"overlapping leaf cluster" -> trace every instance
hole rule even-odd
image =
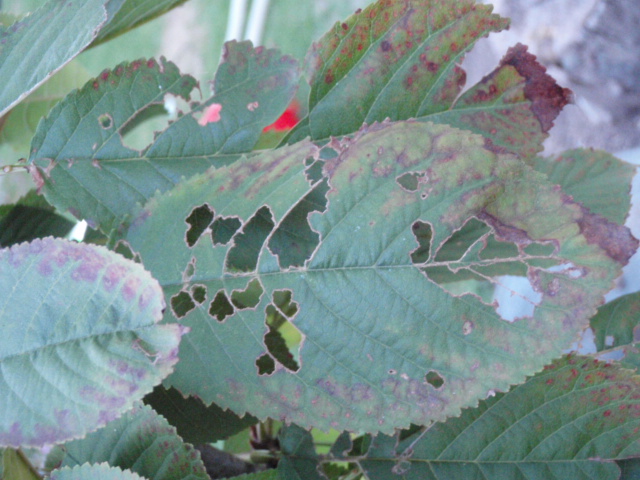
[[[55,106],[35,131],[27,164],[40,192],[58,211],[71,213],[105,235],[99,239],[131,260],[98,246],[49,239],[17,244],[43,235],[35,230],[0,237],[12,248],[0,251],[1,286],[12,293],[0,305],[0,322],[8,334],[0,345],[3,389],[0,442],[8,446],[53,444],[81,437],[51,457],[52,478],[207,478],[197,453],[149,408],[134,402],[165,380],[146,401],[177,425],[180,436],[195,442],[214,441],[269,417],[296,424],[282,429],[279,474],[286,479],[365,474],[369,478],[466,478],[546,476],[550,478],[613,478],[635,464],[613,463],[637,456],[638,379],[632,371],[584,357],[559,357],[588,325],[638,244],[625,227],[633,169],[606,153],[576,149],[552,159],[537,156],[554,120],[570,97],[521,44],[511,48],[493,72],[464,92],[465,74],[459,63],[479,38],[506,28],[509,22],[470,0],[380,0],[337,25],[312,47],[303,66],[275,50],[228,42],[209,98],[193,103],[194,79],[163,58],[127,62],[105,71]],[[292,102],[302,70],[311,86],[305,116],[276,149],[254,151],[263,131]],[[101,27],[88,27],[87,40],[108,38],[176,1],[136,11],[131,2],[105,2]],[[122,137],[175,97],[190,105],[143,150],[126,147]],[[601,349],[623,350],[626,367],[635,366],[637,315],[622,326],[604,323],[604,309],[592,322]],[[309,427],[359,432],[339,436],[327,457],[315,454]],[[31,207],[29,198],[0,218],[9,229],[19,208]],[[508,314],[504,292],[523,308]],[[45,210],[48,219],[59,229],[62,220]]]

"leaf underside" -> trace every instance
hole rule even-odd
[[[0,324],[3,334],[0,340],[0,413],[0,445],[19,446],[40,446],[77,438],[119,416],[169,374],[177,360],[177,347],[184,328],[177,325],[158,325],[164,304],[160,287],[142,267],[100,247],[47,238],[0,251],[0,289],[6,293],[0,301]]]
[[[181,362],[166,383],[186,394],[261,418],[276,417],[302,425],[374,432],[443,420],[497,390],[503,390],[541,369],[577,337],[638,244],[625,229],[590,213],[516,158],[496,153],[481,137],[446,126],[419,122],[400,122],[365,126],[355,137],[335,140],[321,149],[307,141],[252,157],[194,178],[151,200],[133,221],[126,239],[164,288],[168,309],[164,320],[192,327],[181,346]],[[500,288],[523,300],[530,311],[508,319],[491,293]],[[484,226],[486,232],[452,257],[450,243],[471,221]],[[529,284],[535,295],[527,297],[500,280],[505,272],[516,272]],[[269,334],[278,330],[296,364],[289,364],[269,347]],[[238,222],[224,239],[216,231],[232,218]],[[613,231],[621,241],[614,249],[607,240]],[[497,242],[504,246],[499,256],[490,253]],[[168,262],[163,252],[173,252]]]

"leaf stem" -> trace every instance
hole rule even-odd
[[[0,174],[1,175],[6,175],[11,173],[15,173],[18,171],[23,172],[27,172],[29,168],[25,165],[21,164],[9,164],[1,167]]]

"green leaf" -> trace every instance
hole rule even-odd
[[[0,96],[0,117],[57,71],[91,43],[107,20],[105,6],[106,0],[70,0],[65,2],[50,1],[28,16],[8,27],[0,27],[0,83],[3,87]]]
[[[88,73],[77,61],[73,60],[11,110],[6,116],[0,127],[0,142],[11,145],[14,151],[18,152],[22,155],[28,156],[29,146],[40,120],[46,116],[54,105],[65,97],[72,88],[80,87],[90,78]]]
[[[306,141],[249,158],[193,178],[149,202],[134,219],[126,239],[164,288],[168,309],[164,320],[192,327],[182,344],[176,372],[165,382],[187,395],[260,418],[280,418],[305,426],[388,433],[397,427],[443,420],[496,390],[503,390],[536,372],[575,340],[638,245],[626,228],[611,224],[581,208],[539,174],[510,155],[495,154],[479,136],[443,125],[414,122],[400,122],[367,126],[353,138],[333,141],[321,149]],[[518,319],[503,318],[499,305],[438,281],[439,271],[468,272],[495,290],[503,285],[489,269],[506,261],[522,264],[525,278],[539,296],[526,301],[532,312]],[[439,249],[472,218],[483,223],[511,253],[509,258],[485,257],[482,241],[451,259],[439,259]],[[288,347],[299,368],[285,366],[265,341],[276,321],[297,331],[300,341]],[[406,175],[417,175],[416,187],[402,186]]]
[[[144,402],[152,407],[175,427],[179,435],[186,441],[195,445],[214,442],[218,440],[225,439],[256,423],[257,419],[248,415],[242,418],[227,410],[222,409],[214,404],[207,407],[199,399],[192,397],[185,398],[173,388],[167,389],[159,385],[148,395],[144,398]]]
[[[591,321],[591,327],[594,332],[597,351],[603,353],[606,357],[617,360],[629,368],[640,368],[640,292],[635,292],[621,297],[601,307]]]
[[[270,469],[262,472],[240,475],[241,476],[232,477],[236,480],[278,480],[278,475],[278,471],[274,469]]]
[[[448,124],[482,134],[496,150],[514,152],[525,158],[540,150],[555,117],[568,100],[569,91],[558,87],[522,44],[510,49],[496,70],[460,96],[466,74],[458,65],[479,38],[508,27],[508,20],[491,13],[491,5],[478,5],[472,0],[454,0],[447,2],[411,2],[404,0],[381,0],[334,26],[318,43],[313,45],[307,57],[307,73],[311,87],[308,116],[294,129],[288,141],[292,143],[308,136],[316,140],[353,133],[363,124],[386,119],[403,120],[414,118]]]
[[[225,56],[214,81],[216,94],[203,104],[193,106],[193,111],[180,117],[156,137],[152,144],[140,152],[122,145],[121,136],[126,129],[143,120],[163,103],[166,95],[174,95],[187,99],[196,82],[192,77],[181,75],[175,65],[162,59],[127,63],[105,72],[57,105],[40,125],[32,143],[32,153],[29,160],[34,178],[49,202],[61,211],[69,210],[78,217],[108,233],[119,225],[135,208],[138,203],[143,203],[157,191],[167,191],[183,178],[235,160],[239,153],[251,151],[264,127],[273,122],[288,105],[297,87],[298,70],[294,60],[279,55],[277,51],[251,47],[249,42],[226,44]],[[221,106],[219,121],[198,125],[198,119],[216,105]]]
[[[129,409],[134,401],[140,399],[171,372],[177,360],[177,348],[184,328],[177,325],[158,325],[164,304],[157,282],[140,266],[101,247],[47,238],[0,251],[0,291],[5,292],[0,301],[0,324],[3,334],[0,340],[0,445],[17,446],[40,446],[76,438],[107,423]]]
[[[590,149],[577,149],[564,152],[556,158],[536,158],[532,166],[538,171],[546,174],[552,182],[560,185],[565,192],[594,212],[617,224],[623,224],[629,213],[631,201],[631,183],[636,172],[636,167],[617,158],[607,152]]]
[[[418,114],[418,118],[439,123],[445,123],[483,135],[490,146],[500,152],[513,152],[528,161],[544,148],[542,143],[546,139],[555,119],[565,105],[570,102],[572,94],[570,90],[559,86],[552,77],[546,74],[546,69],[538,63],[535,56],[527,52],[526,46],[518,44],[508,50],[496,69],[457,98],[447,110],[424,115]]]
[[[95,463],[108,462],[110,466],[132,471],[145,478],[160,480],[208,480],[199,452],[191,445],[184,443],[177,434],[175,428],[148,406],[137,404],[131,411],[97,431],[90,434],[84,438],[67,443],[62,448],[67,452],[60,467],[72,467],[86,463]]]
[[[40,480],[41,477],[37,474],[25,456],[20,452],[10,448],[5,449],[0,449],[0,478],[11,480]]]
[[[94,480],[146,480],[135,473],[128,471],[124,471],[118,468],[111,467],[105,463],[97,465],[91,465],[87,464],[72,468],[65,468],[51,472],[47,480],[85,480],[89,479]]]
[[[309,432],[295,425],[282,426],[278,437],[282,453],[282,457],[278,464],[278,474],[279,478],[287,480],[319,480],[322,478],[318,470],[319,463],[314,445],[313,438]]]
[[[0,247],[7,247],[19,243],[49,236],[64,237],[71,231],[75,223],[55,213],[54,209],[40,196],[33,189],[14,205],[6,205],[0,206]]]
[[[94,41],[92,46],[99,44],[126,32],[163,14],[175,7],[185,3],[186,0],[124,0],[117,10],[111,21],[101,30],[98,36]],[[115,12],[116,8],[112,8]]]
[[[438,479],[461,478],[470,480],[491,478],[520,479],[530,478],[586,480],[590,479],[613,480],[619,478],[620,470],[613,461],[640,455],[640,421],[637,413],[640,408],[640,377],[620,367],[584,357],[569,356],[555,362],[523,384],[506,393],[481,401],[477,408],[465,410],[461,417],[435,424],[399,441],[397,436],[376,438],[366,457],[359,462],[370,479],[387,479],[401,473],[405,479]]]

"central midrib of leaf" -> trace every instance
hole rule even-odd
[[[51,349],[78,342],[81,343],[104,337],[113,337],[119,334],[135,334],[141,331],[150,329],[156,327],[155,323],[148,325],[142,325],[137,327],[125,329],[117,329],[107,332],[102,332],[94,334],[87,334],[87,335],[71,337],[62,341],[54,342],[43,344],[31,349],[25,349],[19,352],[14,353],[2,357],[2,361],[25,355],[29,355],[40,352],[44,349]]]

